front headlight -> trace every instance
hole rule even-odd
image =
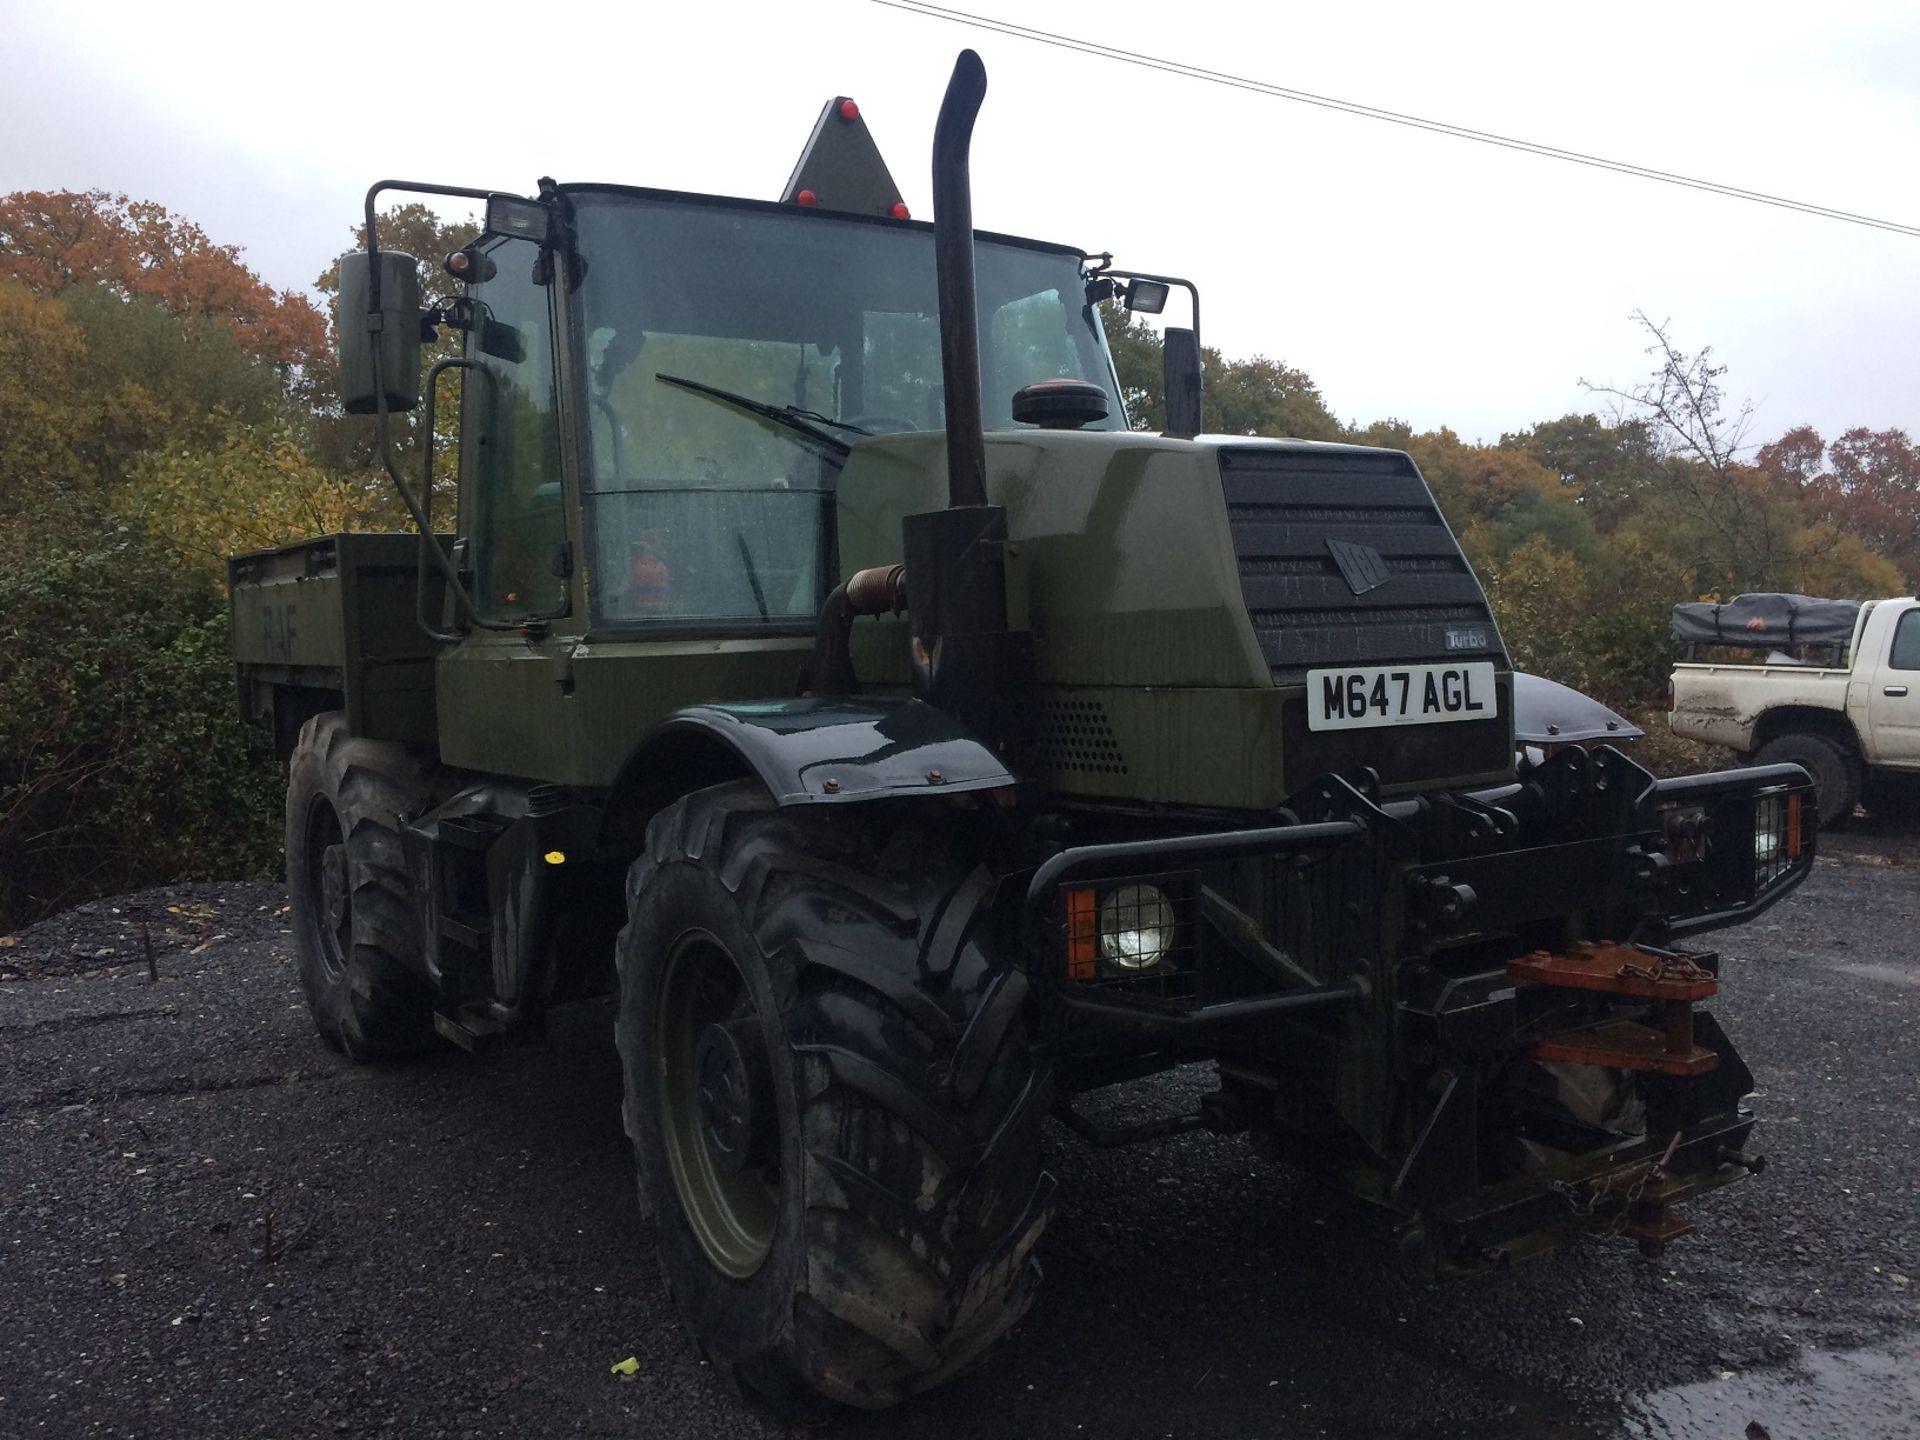
[[[1777,858],[1783,845],[1781,796],[1768,796],[1757,803],[1755,822],[1755,866],[1767,866]]]
[[[1176,936],[1176,916],[1172,905],[1157,887],[1146,884],[1130,884],[1116,888],[1101,898],[1098,910],[1098,942],[1101,959],[1118,969],[1133,972],[1146,971],[1161,963],[1173,949]]]
[[[1756,882],[1764,884],[1785,871],[1802,854],[1803,844],[1801,795],[1797,792],[1776,792],[1756,797],[1754,817],[1754,861]]]

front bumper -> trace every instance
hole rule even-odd
[[[1210,1113],[1275,1137],[1283,1153],[1346,1179],[1402,1215],[1423,1250],[1453,1269],[1499,1263],[1587,1230],[1613,1231],[1655,1248],[1688,1228],[1667,1207],[1746,1174],[1750,1075],[1713,1017],[1690,1008],[1714,989],[1717,957],[1664,949],[1681,937],[1750,919],[1788,893],[1811,869],[1816,842],[1811,781],[1796,765],[1658,781],[1615,750],[1562,750],[1499,790],[1385,803],[1346,781],[1322,781],[1270,826],[1074,847],[1055,856],[1033,874],[1024,894],[1030,976],[1056,1053],[1094,1076],[1126,1055],[1219,1060],[1227,1099]],[[1183,982],[1088,968],[1086,926],[1115,886],[1159,886],[1179,919],[1170,957]],[[1555,1114],[1512,1089],[1516,1072],[1594,1065],[1645,1112],[1631,1127]],[[1668,957],[1695,980],[1678,991],[1632,979],[1567,979],[1591,955],[1614,956],[1621,977]]]
[[[1524,932],[1567,919],[1582,931],[1563,940],[1602,938],[1659,945],[1751,919],[1790,892],[1811,869],[1817,846],[1811,779],[1798,765],[1776,765],[1659,781],[1611,747],[1564,749],[1500,789],[1383,803],[1347,781],[1328,777],[1281,809],[1277,825],[1084,845],[1061,851],[1035,870],[1026,887],[1023,919],[1029,976],[1061,1030],[1080,1028],[1207,1049],[1256,1032],[1265,1018],[1401,1000],[1403,967],[1471,936]],[[1076,923],[1068,897],[1141,880],[1174,882],[1183,938],[1178,948],[1194,982],[1173,992],[1122,974],[1076,975],[1067,960]],[[1284,915],[1276,928],[1223,899],[1220,875],[1250,865],[1317,876],[1337,902],[1300,885],[1312,924]],[[1270,983],[1220,983],[1215,962],[1232,953],[1251,958]],[[1770,809],[1793,813],[1792,836],[1773,836],[1774,858],[1758,864]]]

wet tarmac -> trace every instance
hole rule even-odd
[[[1920,1331],[1889,1344],[1840,1354],[1814,1349],[1801,1352],[1786,1366],[1745,1375],[1725,1371],[1713,1378],[1660,1391],[1631,1402],[1616,1433],[1622,1440],[1716,1440],[1735,1435],[1759,1440],[1912,1440],[1920,1430]]]
[[[478,1062],[451,1050],[403,1066],[347,1066],[315,1038],[293,980],[275,888],[226,886],[139,897],[56,918],[0,947],[0,1436],[768,1436],[787,1434],[741,1406],[688,1344],[656,1271],[618,1118],[618,1072],[603,1010],[559,1016],[549,1039]],[[1713,1006],[1754,1069],[1767,1170],[1689,1208],[1698,1232],[1651,1262],[1624,1244],[1591,1243],[1472,1282],[1428,1283],[1403,1276],[1368,1217],[1228,1140],[1193,1134],[1125,1151],[1094,1151],[1063,1130],[1051,1137],[1063,1208],[1040,1248],[1048,1279],[1036,1308],[980,1370],[894,1413],[841,1420],[826,1433],[894,1440],[1181,1437],[1196,1440],[1732,1440],[1920,1437],[1920,952],[1920,839],[1869,830],[1833,841],[1803,890],[1752,925],[1718,935],[1725,987]],[[1186,1105],[1206,1077],[1185,1073],[1118,1090],[1097,1100],[1103,1119],[1142,1118]]]

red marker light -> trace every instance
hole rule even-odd
[[[857,120],[860,116],[859,108],[855,101],[849,98],[843,100],[837,109],[842,120],[851,121]]]
[[[457,277],[463,275],[469,270],[471,263],[471,256],[463,250],[453,252],[446,257],[445,264],[446,270]]]
[[[910,210],[903,201],[897,201],[892,204],[889,212],[892,218],[903,220],[910,219]]]
[[[795,198],[796,203],[806,206],[814,206],[818,204],[818,196],[810,189],[802,189],[796,193]]]

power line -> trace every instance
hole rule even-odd
[[[1139,67],[1442,135],[1718,195],[1918,238],[1920,227],[1899,222],[1553,146],[1520,138],[1471,128],[1172,61],[916,0],[871,0],[875,4]]]

